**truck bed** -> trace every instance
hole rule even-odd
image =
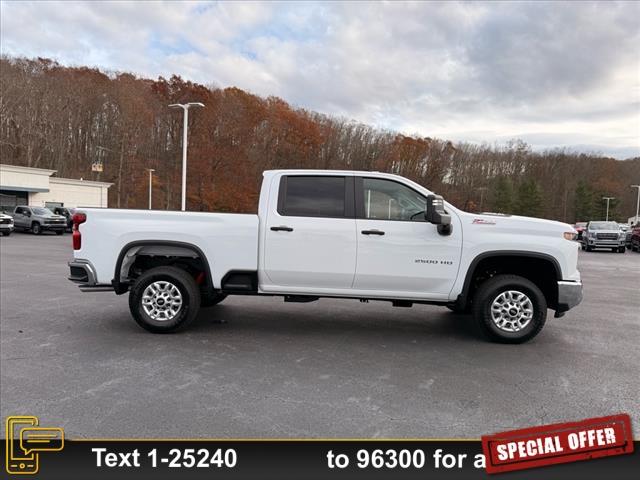
[[[86,213],[87,219],[80,227],[82,238],[82,248],[73,252],[75,258],[91,258],[96,272],[96,279],[99,284],[110,284],[115,274],[114,267],[117,263],[118,257],[125,247],[134,245],[138,242],[160,241],[169,246],[173,244],[177,245],[181,242],[194,245],[202,251],[212,269],[211,273],[214,287],[219,288],[222,277],[230,270],[256,271],[258,267],[258,249],[259,221],[257,215],[243,214],[211,213],[145,210],[79,208],[78,211]]]

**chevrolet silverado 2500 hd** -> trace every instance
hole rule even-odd
[[[80,209],[75,213],[73,232],[74,259],[70,263],[70,280],[79,283],[82,291],[114,290],[117,295],[129,292],[129,309],[138,324],[151,332],[171,332],[190,324],[201,306],[213,306],[229,295],[278,295],[290,302],[306,302],[328,297],[390,301],[394,306],[407,307],[417,303],[444,305],[457,312],[472,312],[483,332],[492,340],[517,344],[533,338],[544,326],[548,308],[555,310],[557,318],[582,301],[582,286],[577,265],[578,249],[573,228],[565,223],[532,218],[462,212],[420,185],[397,175],[374,172],[301,170],[265,171],[259,202],[259,215],[103,209]]]

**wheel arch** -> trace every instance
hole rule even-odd
[[[512,251],[490,251],[479,254],[472,260],[466,274],[461,294],[457,298],[455,304],[464,309],[468,306],[475,290],[474,280],[483,271],[485,267],[493,264],[503,267],[508,264],[502,273],[518,274],[534,282],[544,292],[549,308],[554,308],[557,302],[557,284],[540,283],[541,276],[528,276],[520,271],[523,265],[544,265],[547,270],[546,274],[553,272],[556,282],[562,279],[562,272],[559,262],[551,255],[539,252],[521,251],[514,250]],[[513,263],[519,259],[522,261]]]
[[[114,289],[117,294],[122,294],[128,292],[128,284],[122,281],[122,270],[129,252],[133,249],[137,249],[136,254],[141,251],[145,253],[157,253],[162,254],[161,249],[154,252],[153,247],[160,249],[170,247],[172,256],[198,258],[203,262],[206,282],[206,292],[215,292],[209,260],[204,253],[197,245],[190,243],[178,241],[164,240],[143,240],[130,242],[123,246],[118,256],[115,267],[112,282]],[[127,270],[134,262],[127,262],[126,266]],[[190,255],[181,255],[180,253],[190,253]]]

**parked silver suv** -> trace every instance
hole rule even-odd
[[[583,250],[591,251],[597,248],[609,248],[615,252],[624,253],[626,249],[625,245],[626,241],[626,233],[621,230],[617,222],[609,221],[590,221],[587,225],[582,235],[581,246]]]
[[[41,234],[44,231],[53,231],[58,235],[62,235],[66,227],[66,218],[60,215],[56,215],[48,209],[42,207],[16,206],[13,213],[14,225],[16,230],[28,230],[37,235]]]

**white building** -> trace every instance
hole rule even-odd
[[[12,210],[15,205],[24,205],[53,207],[57,206],[74,207],[108,207],[108,189],[113,183],[61,178],[53,176],[57,170],[53,170],[0,164],[0,210]]]

